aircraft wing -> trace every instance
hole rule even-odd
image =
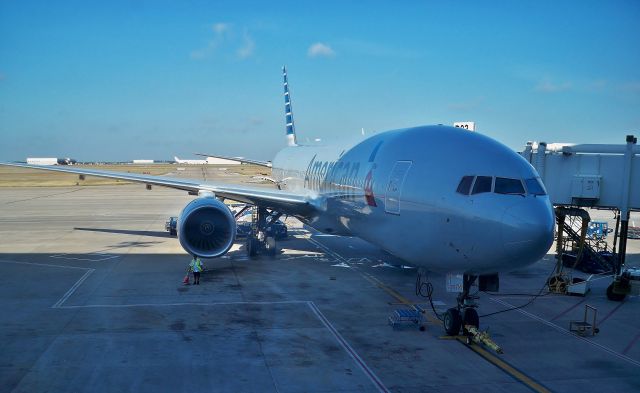
[[[238,161],[244,163],[252,164],[271,168],[272,167],[272,163],[268,161],[263,161],[250,159],[233,157],[217,155],[200,153],[193,153],[196,155],[206,157],[214,157],[229,160]]]
[[[312,215],[316,209],[316,201],[312,197],[280,190],[212,182],[203,182],[196,179],[181,179],[164,176],[157,176],[120,172],[96,170],[72,167],[46,166],[0,162],[0,165],[76,174],[80,175],[100,177],[141,183],[183,190],[191,192],[206,191],[211,191],[217,196],[237,201],[275,209],[285,214],[307,216]]]

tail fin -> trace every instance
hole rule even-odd
[[[285,104],[286,128],[287,141],[289,146],[297,146],[297,142],[296,138],[294,121],[293,117],[291,101],[289,89],[288,85],[288,81],[286,68],[284,65],[282,69],[283,73],[284,90]]]

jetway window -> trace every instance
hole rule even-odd
[[[534,178],[526,179],[525,182],[528,192],[531,195],[547,195],[546,191],[543,184],[542,185],[541,179],[536,177],[537,178]]]
[[[495,187],[494,192],[498,194],[514,194],[523,195],[525,194],[525,190],[520,179],[513,179],[507,178],[497,177],[495,183]]]
[[[488,176],[477,176],[473,187],[473,191],[472,194],[475,194],[491,192],[492,188],[492,182],[493,178]]]
[[[457,193],[463,194],[464,195],[468,195],[471,188],[471,186],[473,182],[474,176],[464,176],[461,180],[457,188]]]

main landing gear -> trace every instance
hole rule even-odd
[[[246,247],[247,253],[251,258],[261,253],[274,257],[277,253],[277,245],[275,236],[275,232],[271,224],[276,222],[280,218],[282,214],[273,211],[269,212],[266,208],[258,207],[254,207],[252,211],[252,216],[251,229],[246,240]]]
[[[461,330],[465,335],[468,334],[467,326],[471,326],[479,329],[479,317],[476,309],[478,306],[476,302],[479,296],[470,295],[470,289],[478,276],[463,274],[463,291],[457,296],[457,307],[448,309],[444,315],[443,320],[444,329],[448,335],[455,336],[459,334]]]

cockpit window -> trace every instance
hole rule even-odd
[[[477,194],[482,193],[491,192],[492,184],[492,177],[486,176],[477,176],[473,188],[472,194]]]
[[[461,180],[457,188],[457,193],[463,194],[464,195],[468,195],[474,178],[474,176],[464,176]]]
[[[525,183],[529,194],[532,195],[547,195],[545,188],[540,178],[536,177],[537,178],[533,178],[525,179]]]
[[[520,179],[514,179],[508,178],[496,177],[495,187],[494,192],[498,194],[516,194],[523,195],[525,194],[525,190]]]

